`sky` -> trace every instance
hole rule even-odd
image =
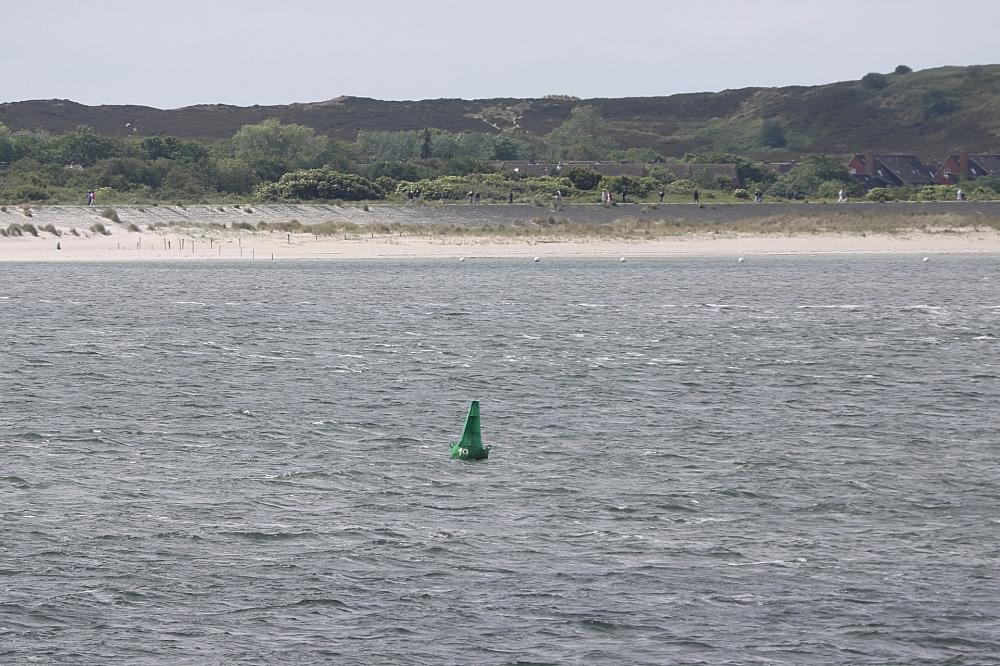
[[[156,2],[113,0],[0,0],[4,28],[0,46],[0,102],[66,98],[88,105],[128,103],[169,109],[198,104],[266,105],[321,101],[344,95],[391,100],[451,98],[539,97],[556,94],[585,98],[665,95],[757,86],[811,85],[857,79],[870,71],[890,72],[901,63],[917,70],[946,65],[992,64],[1000,61],[994,29],[1000,22],[1000,0],[970,0],[947,6],[936,0],[562,0],[399,0],[215,0]]]

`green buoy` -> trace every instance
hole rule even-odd
[[[480,420],[479,401],[473,400],[470,406],[461,441],[451,444],[451,458],[461,460],[483,460],[488,458],[491,446],[483,446],[480,427]]]

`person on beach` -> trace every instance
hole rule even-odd
[[[956,200],[961,201],[965,199],[965,195],[964,191],[960,188],[958,188],[956,196]]]
[[[95,192],[92,190],[87,192],[87,205],[91,207],[94,203],[96,197]]]
[[[693,202],[695,203],[699,203],[700,201],[700,196],[699,192],[696,188],[693,192]]]
[[[837,201],[841,203],[846,201],[844,190],[841,188],[838,193],[838,197]]]
[[[663,203],[664,195],[665,195],[664,190],[660,189],[658,193],[659,203]]]

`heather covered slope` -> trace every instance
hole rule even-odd
[[[195,139],[228,139],[242,126],[270,118],[305,125],[334,138],[353,139],[359,130],[410,130],[431,127],[454,132],[522,132],[535,136],[545,135],[565,121],[575,106],[592,106],[609,124],[610,139],[621,148],[649,148],[667,156],[686,152],[720,150],[778,158],[805,153],[844,154],[862,150],[915,153],[929,158],[962,149],[991,153],[1000,149],[1000,65],[981,65],[866,76],[861,80],[806,87],[755,88],[654,97],[582,100],[565,97],[525,99],[386,101],[343,96],[323,102],[246,107],[203,105],[167,110],[138,106],[87,106],[66,100],[39,100],[0,104],[0,122],[15,130],[42,130],[61,134],[84,124],[103,136],[124,136],[137,126],[142,135],[162,134]]]

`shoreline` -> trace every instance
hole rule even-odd
[[[491,258],[611,258],[782,255],[891,254],[1000,254],[1000,227],[990,214],[953,207],[947,215],[910,214],[884,206],[830,207],[826,215],[811,214],[786,203],[783,216],[747,221],[747,232],[724,221],[689,222],[672,215],[674,209],[656,211],[658,222],[624,215],[608,222],[608,210],[599,206],[552,212],[534,207],[500,207],[490,214],[508,216],[505,224],[484,223],[487,206],[450,208],[390,206],[370,209],[329,205],[289,205],[259,206],[255,209],[217,206],[118,207],[119,223],[105,218],[102,206],[42,206],[8,209],[0,216],[0,228],[9,235],[0,236],[0,262],[111,262],[430,259]],[[529,216],[567,214],[559,224]],[[324,225],[325,234],[310,232],[311,226]],[[631,230],[628,234],[616,233],[615,224]],[[291,231],[273,229],[292,223],[296,225]],[[761,208],[744,204],[748,212],[759,213]],[[886,231],[878,231],[883,221],[891,222]],[[14,225],[21,229],[21,236],[9,231]],[[696,214],[713,214],[695,207]],[[102,224],[106,235],[96,229]]]
[[[690,235],[648,240],[603,240],[545,237],[526,239],[457,236],[419,237],[380,235],[364,238],[316,238],[311,234],[262,234],[197,236],[135,232],[122,236],[0,238],[0,263],[27,262],[174,262],[292,260],[467,259],[506,258],[542,259],[563,258],[630,258],[795,255],[909,254],[931,255],[952,254],[1000,254],[1000,232],[969,231],[946,233],[917,232],[892,235],[882,234],[736,235],[730,236]]]

